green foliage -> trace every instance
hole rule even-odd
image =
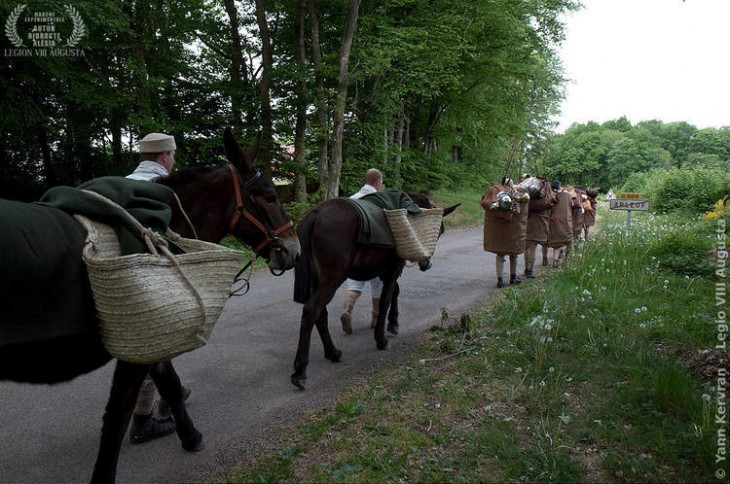
[[[624,187],[623,191],[637,191],[644,195],[659,193],[660,199],[657,208],[664,211],[677,209],[702,211],[708,201],[701,195],[693,195],[676,198],[676,194],[689,187],[705,193],[710,200],[727,189],[727,173],[730,169],[730,134],[727,129],[698,129],[687,123],[671,123],[665,124],[660,121],[643,121],[633,127],[626,117],[599,125],[594,122],[573,125],[561,135],[550,138],[541,162],[549,176],[565,182],[590,187]],[[686,182],[674,178],[687,178]],[[693,197],[692,205],[687,201]],[[673,168],[683,171],[673,172]],[[655,180],[658,175],[662,181]]]
[[[711,248],[711,242],[707,235],[696,229],[691,231],[685,229],[667,233],[653,243],[649,252],[654,257],[658,259],[662,267],[681,276],[713,278],[714,272],[710,259],[709,252]]]
[[[235,10],[223,1],[118,2],[82,0],[74,3],[90,34],[80,43],[84,57],[5,56],[0,63],[1,110],[0,151],[5,162],[0,169],[0,197],[34,196],[29,188],[78,183],[94,176],[126,174],[137,162],[136,141],[149,131],[171,132],[178,141],[177,166],[209,165],[221,162],[221,131],[230,125],[244,142],[262,128],[258,115],[262,110],[261,36],[254,2],[234,2]],[[385,171],[389,186],[413,190],[468,185],[481,187],[499,178],[509,162],[514,175],[541,150],[541,141],[550,130],[549,120],[562,96],[563,73],[555,49],[563,37],[563,13],[579,8],[575,0],[481,0],[473,2],[389,0],[382,2],[362,1],[351,55],[341,192],[350,193],[359,187],[364,169],[375,165]],[[346,13],[341,1],[321,0],[316,3],[322,66],[316,74],[310,58],[303,63],[294,56],[297,1],[264,2],[271,35],[273,66],[266,74],[273,106],[273,139],[293,139],[298,109],[304,102],[307,115],[305,166],[285,164],[280,167],[292,173],[305,172],[313,192],[329,168],[315,148],[320,140],[330,140],[331,129],[318,127],[315,80],[321,77],[326,118],[331,118],[334,92],[338,82],[339,50]],[[307,56],[312,52],[311,18],[306,19],[305,37]],[[58,11],[61,5],[39,0],[28,7]],[[0,10],[4,19],[13,6],[4,3]]]
[[[689,167],[679,169],[663,170],[655,170],[647,180],[645,195],[651,199],[655,211],[663,212],[682,211],[689,213],[703,213],[711,210],[715,202],[730,192],[730,176],[723,170]]]

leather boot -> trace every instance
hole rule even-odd
[[[372,298],[372,309],[371,328],[375,328],[376,327],[379,314],[379,306],[380,298]]]
[[[347,291],[345,297],[344,307],[343,312],[340,317],[341,322],[343,331],[348,334],[352,334],[353,331],[351,317],[354,306],[356,301],[362,293],[358,291]]]
[[[130,443],[133,445],[144,443],[154,439],[169,435],[175,432],[175,421],[171,418],[160,420],[156,419],[152,414],[144,415],[140,415],[134,414],[130,434]]]

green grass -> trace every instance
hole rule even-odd
[[[546,482],[714,482],[717,430],[713,389],[681,362],[689,349],[713,347],[716,340],[714,282],[705,269],[707,242],[717,224],[642,213],[635,217],[631,235],[625,233],[625,215],[603,211],[597,236],[577,248],[563,266],[525,284],[503,290],[501,297],[478,314],[458,315],[452,323],[432,328],[423,345],[394,368],[380,372],[366,384],[344,390],[335,405],[309,414],[265,455],[230,471],[226,482],[372,482],[395,481],[436,482],[492,482],[515,481]],[[692,263],[701,270],[684,273],[666,262],[693,250]],[[677,243],[679,232],[688,243]]]
[[[447,227],[470,226],[482,223],[484,218],[484,212],[480,205],[481,196],[485,193],[476,189],[463,189],[458,191],[441,189],[432,193],[432,195],[439,205],[450,206],[461,202],[461,205],[455,212],[444,219],[444,225]]]

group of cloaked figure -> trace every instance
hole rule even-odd
[[[545,179],[524,174],[516,185],[506,176],[498,183],[492,184],[482,197],[481,206],[485,210],[484,229],[484,250],[496,254],[497,288],[505,287],[504,268],[507,256],[509,256],[509,284],[520,284],[522,280],[518,273],[518,255],[525,253],[525,278],[533,278],[538,244],[542,247],[542,266],[549,266],[548,249],[553,248],[552,266],[557,267],[569,254],[575,242],[586,240],[596,218],[597,190],[588,189],[584,190],[573,186],[562,186],[557,179],[549,183]]]

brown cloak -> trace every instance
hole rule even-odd
[[[573,236],[573,228],[571,202],[571,197],[569,193],[563,190],[557,194],[558,201],[551,211],[548,239],[548,246],[552,248],[558,248],[566,246],[572,242]]]
[[[528,214],[528,203],[519,203],[519,211],[510,214],[498,208],[490,209],[491,202],[495,200],[498,193],[504,191],[513,194],[515,190],[511,187],[495,184],[487,192],[482,200],[482,206],[485,210],[484,229],[484,250],[490,252],[502,255],[521,254],[525,251]]]

